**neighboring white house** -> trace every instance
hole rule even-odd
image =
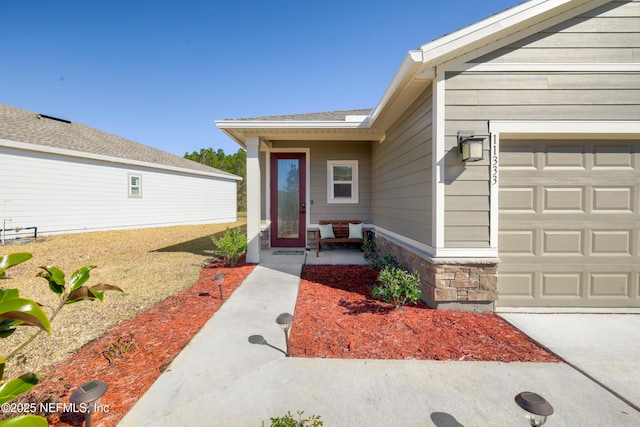
[[[104,230],[232,222],[236,220],[236,182],[242,178],[84,125],[0,104],[0,226],[7,231],[5,237],[9,239],[16,236],[15,228],[37,227],[38,234],[72,233]]]

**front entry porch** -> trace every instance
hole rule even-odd
[[[268,265],[271,264],[290,264],[313,265],[366,265],[367,261],[364,259],[363,252],[355,248],[323,249],[317,258],[314,251],[307,250],[304,248],[269,248],[260,250],[260,264]]]

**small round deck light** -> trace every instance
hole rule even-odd
[[[224,300],[222,289],[222,285],[224,281],[224,274],[220,273],[215,276],[213,280],[217,284],[219,288],[220,296],[221,300]]]
[[[541,426],[545,423],[548,416],[552,415],[554,411],[552,406],[541,396],[532,392],[524,391],[515,396],[515,401],[518,406],[526,412],[531,426],[537,427]]]
[[[285,336],[286,350],[286,354],[285,352],[286,357],[290,357],[289,344],[289,333],[293,319],[293,315],[289,313],[282,313],[276,318],[276,322],[281,328],[284,332]]]
[[[83,384],[79,388],[74,391],[70,397],[70,402],[74,404],[79,405],[82,409],[86,409],[85,416],[85,427],[91,427],[91,417],[92,409],[95,410],[95,408],[98,404],[100,399],[106,392],[108,387],[106,383],[100,380],[93,380]]]

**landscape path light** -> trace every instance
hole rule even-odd
[[[70,397],[70,402],[76,405],[80,405],[80,408],[85,409],[85,427],[91,427],[92,423],[91,417],[92,411],[98,404],[100,399],[106,392],[108,387],[106,383],[100,380],[93,380],[83,384],[79,388],[74,391]]]
[[[518,406],[526,412],[531,426],[537,427],[541,426],[545,423],[548,416],[552,415],[554,411],[552,406],[548,403],[544,397],[532,392],[524,391],[515,396],[515,401]]]
[[[285,336],[286,350],[286,354],[285,352],[286,357],[290,357],[289,344],[289,333],[293,319],[293,315],[289,313],[282,313],[276,318],[276,322],[281,328],[284,332]]]
[[[220,273],[214,277],[214,280],[217,284],[219,288],[220,296],[221,300],[224,300],[222,289],[222,285],[224,281],[224,274]]]

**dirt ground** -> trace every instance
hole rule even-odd
[[[68,278],[75,270],[89,264],[97,265],[86,285],[105,283],[118,286],[124,290],[123,294],[116,292],[106,292],[104,302],[81,302],[64,307],[54,321],[51,335],[43,334],[21,354],[9,362],[5,369],[5,379],[28,371],[38,372],[65,359],[84,344],[101,336],[118,323],[148,309],[156,303],[187,288],[197,281],[201,270],[214,256],[213,247],[210,236],[225,231],[227,227],[244,226],[244,217],[237,223],[167,227],[147,229],[110,231],[39,237],[35,242],[0,245],[0,256],[17,252],[29,252],[34,256],[31,260],[7,270],[8,279],[0,281],[0,286],[7,288],[19,288],[21,296],[35,300],[44,306],[45,312],[51,312],[58,303],[57,296],[49,290],[46,280],[36,276],[41,265],[53,265],[62,269]],[[8,338],[0,340],[0,354],[5,356],[27,338],[34,330],[30,328],[23,328]]]

